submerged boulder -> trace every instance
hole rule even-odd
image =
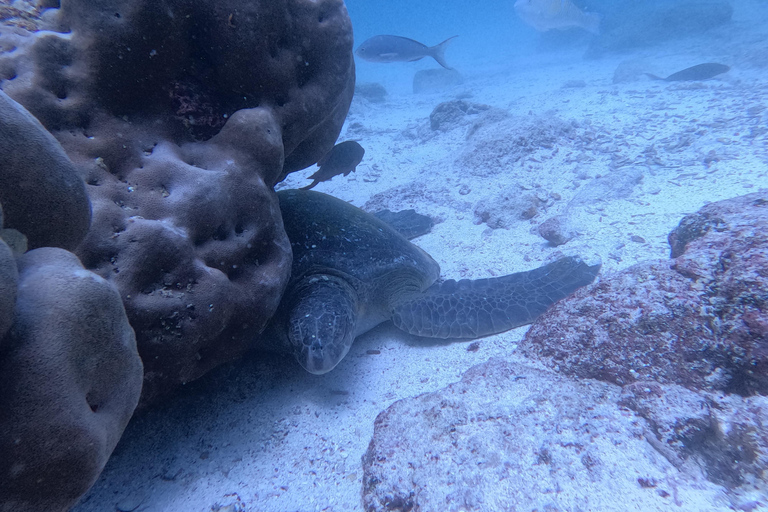
[[[395,402],[376,418],[373,437],[363,460],[363,500],[366,511],[413,510],[504,510],[511,504],[529,510],[668,510],[677,508],[713,511],[753,510],[766,496],[765,473],[768,468],[768,408],[767,387],[768,235],[760,228],[768,223],[768,193],[762,192],[710,204],[684,219],[669,237],[675,260],[647,262],[608,276],[557,303],[534,322],[518,350],[531,359],[512,362],[495,359],[467,370],[461,381],[438,391]],[[549,367],[546,371],[530,367],[532,363]]]
[[[587,380],[581,382],[522,364],[493,359],[469,369],[458,382],[438,391],[395,402],[377,417],[371,442],[363,458],[363,501],[366,512],[421,510],[616,510],[616,497],[620,495],[626,510],[668,510],[674,507],[711,511],[729,508],[698,508],[703,503],[714,503],[722,488],[694,477],[685,477],[643,437],[647,422],[617,404],[621,396],[619,386]]]
[[[593,378],[623,385],[639,381],[653,381],[678,384],[696,389],[716,390],[745,395],[768,393],[768,234],[756,227],[768,224],[768,193],[760,192],[707,205],[698,212],[683,219],[670,236],[674,259],[637,264],[624,271],[602,277],[596,286],[579,291],[555,305],[530,329],[520,347],[521,351],[564,373],[584,378]]]

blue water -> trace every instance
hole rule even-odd
[[[429,46],[437,44],[451,36],[459,36],[449,47],[446,57],[452,66],[469,69],[485,66],[499,65],[509,61],[510,56],[534,47],[538,33],[520,21],[515,14],[512,1],[491,0],[471,2],[456,0],[443,2],[437,1],[422,1],[414,2],[405,0],[381,1],[351,0],[346,3],[353,26],[356,47],[367,38],[380,34],[399,35],[417,40]],[[358,78],[362,80],[373,79],[381,72],[379,64],[365,62],[358,59]],[[432,59],[426,59],[422,62],[403,65],[402,72],[436,66]]]
[[[524,25],[515,15],[512,1],[491,0],[471,2],[456,0],[443,2],[437,1],[414,1],[400,0],[371,2],[364,0],[354,0],[346,2],[353,24],[356,46],[367,38],[379,34],[393,34],[412,38],[431,46],[440,42],[453,35],[460,36],[451,46],[449,51],[452,63],[467,65],[477,60],[486,61],[500,61],[521,44],[530,44],[536,35],[534,30]],[[360,64],[361,70],[365,72],[366,65]]]
[[[353,24],[356,47],[371,36],[382,34],[398,35],[411,38],[431,46],[455,35],[460,36],[451,43],[446,53],[447,62],[466,75],[481,74],[498,70],[514,70],[516,66],[531,65],[531,55],[561,50],[579,50],[585,59],[599,58],[615,52],[630,53],[650,49],[663,53],[664,46],[682,38],[716,36],[719,29],[728,26],[720,18],[717,10],[729,6],[768,11],[767,2],[727,2],[723,0],[706,0],[695,2],[688,0],[647,0],[640,2],[624,2],[605,0],[574,0],[574,4],[586,11],[596,12],[602,16],[601,35],[595,36],[579,28],[541,32],[523,22],[515,13],[513,0],[490,0],[471,2],[460,0],[409,1],[405,0],[379,1],[351,0],[346,3]],[[358,81],[386,81],[394,75],[410,76],[417,70],[438,66],[431,58],[419,62],[390,65],[394,69],[357,59]],[[692,6],[700,12],[694,16],[685,13],[677,20],[664,18],[659,12],[682,12]],[[630,36],[625,35],[634,30],[639,33]],[[620,41],[622,35],[632,41]]]

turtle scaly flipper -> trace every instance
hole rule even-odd
[[[424,337],[448,339],[474,339],[502,332],[532,322],[555,302],[569,295],[577,289],[592,282],[598,273],[600,264],[589,266],[578,257],[565,257],[537,269],[488,279],[454,281],[450,280],[432,286],[423,293],[398,304],[393,308],[392,319],[397,327],[411,334]]]
[[[315,374],[322,374],[332,370],[347,353],[354,341],[358,307],[356,293],[347,282],[333,275],[307,275],[293,290],[287,329],[290,343],[297,361],[309,372]]]

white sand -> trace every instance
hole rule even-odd
[[[504,62],[456,65],[465,73],[465,85],[436,95],[412,95],[410,79],[414,70],[435,67],[433,61],[386,66],[360,63],[359,82],[379,81],[391,92],[386,104],[373,104],[356,99],[340,140],[359,137],[366,150],[365,160],[349,178],[338,177],[315,188],[362,206],[377,193],[403,187],[386,205],[392,209],[413,208],[441,219],[430,234],[414,240],[441,264],[444,277],[481,278],[538,267],[557,252],[601,256],[604,275],[647,259],[669,257],[666,235],[683,217],[707,203],[768,188],[768,141],[765,132],[753,138],[749,129],[767,126],[768,112],[753,107],[768,107],[768,68],[750,65],[767,48],[766,2],[739,2],[734,25],[700,40],[688,40],[598,60],[582,60],[583,47],[569,52],[514,56]],[[291,358],[267,357],[228,367],[190,387],[182,397],[133,421],[95,488],[75,510],[79,512],[123,510],[150,511],[360,511],[361,458],[372,435],[375,416],[395,400],[438,389],[459,379],[464,370],[492,356],[510,357],[525,331],[525,327],[481,340],[478,352],[468,352],[466,343],[422,345],[388,324],[359,338],[346,358],[330,375],[309,376]],[[428,115],[437,104],[461,96],[518,115],[540,115],[578,123],[576,139],[561,138],[551,149],[535,148],[524,160],[500,166],[487,154],[473,160],[481,169],[455,163],[479,141],[466,138],[466,126],[445,133],[430,131]],[[597,175],[623,176],[634,165],[642,171],[642,181],[626,196],[569,210],[580,236],[560,248],[551,248],[537,233],[537,223],[564,211],[569,201]],[[519,220],[505,230],[474,223],[474,205],[516,184],[547,197],[560,194],[531,221]],[[619,62],[644,58],[651,72],[664,75],[703,61],[732,64],[733,70],[710,81],[693,84],[657,82],[645,79],[614,85],[611,78]],[[290,176],[283,186],[303,186],[314,168]],[[660,164],[648,165],[647,154],[653,144]],[[707,167],[702,161],[711,150],[721,159]],[[585,87],[561,88],[568,80],[584,80]],[[762,23],[749,9],[761,5]]]

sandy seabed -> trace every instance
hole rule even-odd
[[[488,72],[481,64],[464,71],[464,84],[440,92],[416,95],[409,92],[414,63],[387,68],[380,80],[391,92],[383,104],[355,98],[340,140],[358,139],[367,150],[363,161],[349,178],[338,177],[315,188],[370,210],[412,208],[437,220],[432,232],[413,241],[439,261],[444,277],[460,279],[496,276],[537,267],[564,253],[602,259],[604,275],[643,261],[670,257],[666,236],[685,215],[708,203],[768,188],[768,23],[738,9],[733,24],[718,34],[594,60],[583,60],[583,49],[519,57]],[[467,369],[492,357],[518,358],[514,349],[526,331],[525,327],[480,340],[478,351],[467,351],[467,343],[424,343],[386,324],[359,338],[336,370],[322,377],[308,374],[289,357],[255,355],[188,386],[178,398],[133,420],[97,484],[75,510],[79,512],[130,511],[361,511],[362,457],[369,443],[376,415],[396,400],[439,389],[458,380]],[[633,81],[613,84],[614,70],[626,63],[663,76],[700,62],[722,62],[733,66],[730,72],[705,82],[662,82],[639,76]],[[490,107],[439,130],[431,129],[429,115],[438,103],[458,99]],[[552,248],[538,233],[538,224],[556,215],[564,215],[576,237],[565,245]],[[304,186],[312,168],[290,176],[279,188]],[[616,496],[616,510],[625,510],[630,496]],[[369,63],[359,68],[368,75],[375,76],[375,69]],[[533,213],[526,221],[516,209]],[[700,510],[721,510],[704,503]]]

